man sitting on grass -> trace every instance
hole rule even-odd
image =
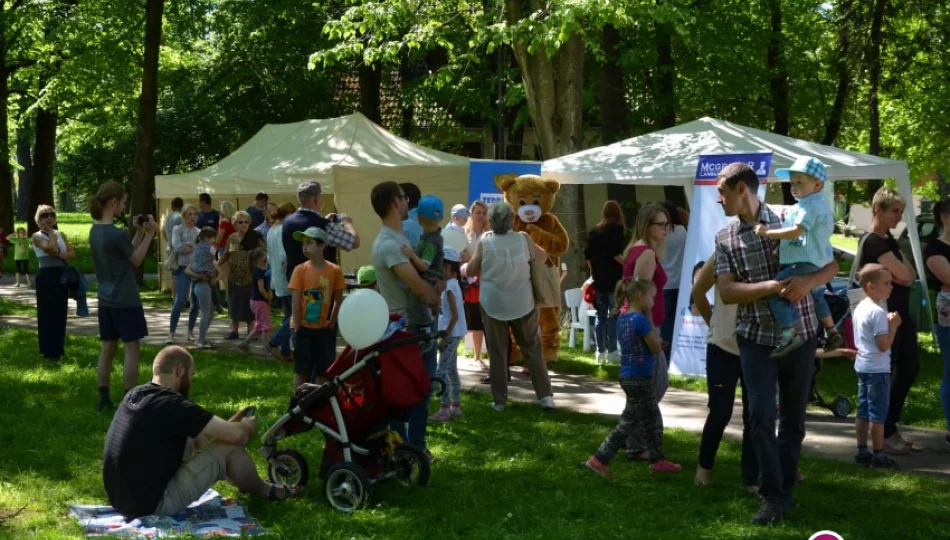
[[[153,380],[129,391],[118,408],[106,437],[103,464],[104,485],[111,505],[129,520],[147,515],[175,515],[186,508],[220,480],[225,480],[243,491],[274,500],[285,500],[297,494],[294,490],[264,482],[258,474],[255,465],[243,447],[252,438],[257,422],[244,408],[227,422],[186,399],[196,369],[194,359],[183,347],[169,346],[161,350],[153,362]]]

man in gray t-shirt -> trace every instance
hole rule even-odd
[[[393,268],[402,264],[411,264],[408,258],[401,253],[401,246],[412,248],[410,241],[401,231],[394,230],[384,225],[374,242],[372,249],[372,263],[376,271],[380,293],[386,301],[391,313],[397,313],[407,317],[408,324],[412,326],[425,326],[432,322],[431,311],[428,306],[424,305],[408,286],[396,273]]]

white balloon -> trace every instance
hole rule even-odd
[[[468,241],[464,234],[456,230],[450,230],[443,230],[442,235],[444,246],[450,246],[460,253],[468,246]]]
[[[388,325],[389,317],[387,304],[379,293],[371,289],[359,289],[348,294],[340,308],[338,320],[341,333],[345,341],[354,348],[361,349],[371,346],[381,338],[385,332]]]

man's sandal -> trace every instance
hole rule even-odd
[[[266,498],[273,501],[285,501],[300,495],[300,490],[289,486],[274,484],[269,484],[269,486]],[[278,489],[280,492],[283,495],[278,495]]]

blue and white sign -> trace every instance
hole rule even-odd
[[[489,205],[502,200],[503,195],[497,188],[495,184],[496,177],[509,174],[514,174],[518,176],[525,174],[541,175],[541,162],[497,161],[489,161],[471,160],[470,165],[469,188],[469,205],[476,200],[480,200]]]
[[[767,152],[746,154],[732,154],[700,155],[698,163],[691,204],[689,225],[680,278],[680,291],[676,311],[665,316],[676,316],[671,348],[670,371],[677,374],[705,376],[706,348],[708,327],[701,317],[693,315],[690,310],[693,269],[698,263],[706,261],[715,250],[714,241],[716,233],[728,225],[735,218],[727,217],[718,203],[717,177],[720,171],[727,165],[738,162],[748,163],[758,175],[760,182],[758,197],[764,201],[772,154]],[[713,295],[711,290],[707,295],[712,305]]]

